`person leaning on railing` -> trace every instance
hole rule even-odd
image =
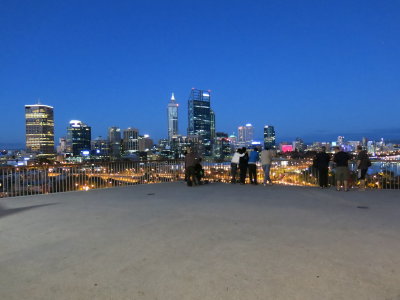
[[[326,148],[324,145],[321,149],[321,151],[316,154],[314,161],[314,165],[317,171],[318,176],[319,184],[321,188],[327,188],[328,186],[328,176],[329,164],[331,159],[330,155],[326,153]]]
[[[336,164],[336,178],[337,188],[336,186],[337,191],[340,191],[341,187],[341,183],[343,182],[344,187],[344,191],[348,191],[349,190],[348,186],[349,172],[349,165],[350,155],[342,150],[340,147],[335,147],[334,150],[335,150],[335,154],[333,158],[333,160]]]
[[[360,180],[360,191],[365,191],[365,182],[366,176],[368,169],[371,165],[371,162],[366,151],[361,148],[363,147],[359,145],[357,148],[358,155],[357,156],[357,162],[358,176],[358,180]]]
[[[266,146],[264,150],[261,153],[260,157],[262,168],[264,172],[264,174],[263,185],[266,186],[267,182],[272,185],[272,181],[270,177],[270,172],[272,161],[273,159],[276,155],[275,151],[270,148],[271,147]]]
[[[237,181],[236,179],[237,173],[240,157],[243,157],[244,155],[244,153],[242,153],[241,149],[242,148],[238,149],[237,150],[234,154],[231,161],[231,183],[235,184]]]
[[[198,179],[196,175],[196,166],[199,162],[199,157],[189,148],[185,157],[185,177],[187,181],[187,185],[190,186],[194,185],[198,185],[199,183]]]

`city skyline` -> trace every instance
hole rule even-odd
[[[312,1],[261,2],[243,3],[234,1],[214,3],[210,1],[171,4],[158,1],[147,3],[92,4],[76,2],[62,3],[42,1],[21,6],[11,2],[2,3],[0,14],[0,32],[3,46],[0,50],[0,101],[7,111],[1,118],[8,128],[0,128],[0,144],[11,143],[24,144],[25,136],[23,106],[39,101],[54,107],[56,141],[63,136],[70,120],[81,120],[93,128],[93,137],[106,136],[109,127],[116,126],[122,128],[135,127],[143,134],[149,134],[155,141],[166,136],[165,106],[172,92],[180,106],[178,133],[186,133],[188,91],[192,88],[211,89],[213,96],[213,109],[217,118],[216,130],[232,134],[242,124],[250,123],[254,125],[255,138],[261,140],[263,127],[267,124],[274,124],[278,141],[300,138],[307,142],[318,140],[331,141],[341,134],[348,139],[400,139],[400,126],[398,119],[400,88],[397,83],[400,70],[399,20],[400,4],[395,1],[376,3],[338,1],[321,3]],[[194,11],[205,11],[201,18],[191,18]]]
[[[332,134],[331,135],[332,138],[322,139],[305,140],[305,143],[310,144],[314,142],[330,142],[334,141],[338,138],[342,138],[348,141],[355,140],[360,141],[366,137],[368,141],[368,136],[371,136],[371,134],[366,133],[362,136],[357,136],[354,134],[350,134],[345,136]],[[109,136],[109,130],[113,128],[120,128],[122,131],[131,129],[132,126],[125,128],[118,126],[109,126],[106,133],[98,135],[92,134],[92,140],[94,140],[102,137],[106,140]],[[11,146],[10,150],[11,149],[24,148],[26,147],[26,142],[2,142],[0,146]],[[68,129],[71,122],[82,122],[75,120],[69,121],[65,132],[59,136],[55,136],[55,143],[54,150],[59,144],[59,139],[63,139],[67,138],[68,134]],[[257,132],[252,140],[260,142],[265,139],[265,127],[268,127],[268,124],[261,127],[263,131],[260,136],[259,132]],[[287,138],[277,136],[277,142],[290,142],[300,137],[291,137]],[[245,126],[239,126],[236,131],[232,132],[239,140],[240,132],[240,128],[245,127]],[[137,127],[138,134],[142,135],[149,136],[148,134],[142,133],[146,131]],[[386,141],[399,143],[400,139],[390,139],[384,138]],[[40,104],[25,105],[25,107],[30,106],[39,106],[50,107],[46,104]],[[156,143],[160,139],[168,139],[168,134],[159,138],[155,139]],[[172,93],[173,103],[178,104],[175,100],[174,93]],[[369,140],[379,140],[384,137],[377,137],[376,138],[372,138]],[[220,132],[225,132],[229,135],[232,133],[222,130],[216,130]],[[252,130],[254,130],[254,126],[249,123],[245,125],[247,126],[251,126]],[[186,136],[188,132],[184,131],[180,135]],[[168,113],[166,119],[168,122]],[[170,101],[167,105],[172,103]],[[166,128],[168,131],[168,124]]]

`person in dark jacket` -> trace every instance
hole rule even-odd
[[[248,163],[248,168],[250,183],[255,185],[259,184],[257,182],[257,163],[259,160],[259,156],[258,149],[256,146],[250,153]]]
[[[245,184],[246,177],[247,173],[249,156],[248,155],[246,147],[243,147],[241,150],[241,154],[245,154],[239,159],[240,180],[240,184]]]
[[[360,179],[360,191],[365,191],[365,182],[366,176],[368,169],[371,165],[371,163],[367,153],[367,151],[363,150],[361,145],[360,147],[360,144],[357,148],[358,155],[357,156],[358,179],[359,181]]]
[[[319,181],[319,186],[322,188],[327,188],[328,186],[328,173],[330,158],[331,160],[330,155],[326,153],[326,148],[324,145],[321,149],[321,151],[317,153],[314,161],[316,169],[317,169],[317,174]]]
[[[189,148],[185,157],[185,177],[187,181],[187,186],[197,185],[199,184],[198,179],[196,175],[196,169],[195,167],[198,163],[199,157]]]
[[[337,190],[340,191],[341,186],[341,182],[343,182],[344,186],[344,191],[348,191],[348,181],[349,175],[348,162],[351,158],[349,154],[345,152],[338,147],[335,147],[335,154],[333,160],[336,164],[336,172]]]

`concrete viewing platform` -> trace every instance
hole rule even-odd
[[[380,190],[340,192],[306,187],[232,185],[228,184],[210,184],[191,188],[182,183],[165,183],[118,188],[1,199],[0,204],[0,296],[2,300],[17,299],[128,299],[171,300],[238,299],[242,300],[295,299],[315,300],[330,299],[367,299],[400,300],[400,192],[393,190]]]

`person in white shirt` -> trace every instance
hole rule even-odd
[[[244,156],[244,153],[241,152],[241,149],[237,149],[237,150],[234,154],[231,161],[231,183],[235,184],[237,182],[236,179],[237,172],[240,158]]]

